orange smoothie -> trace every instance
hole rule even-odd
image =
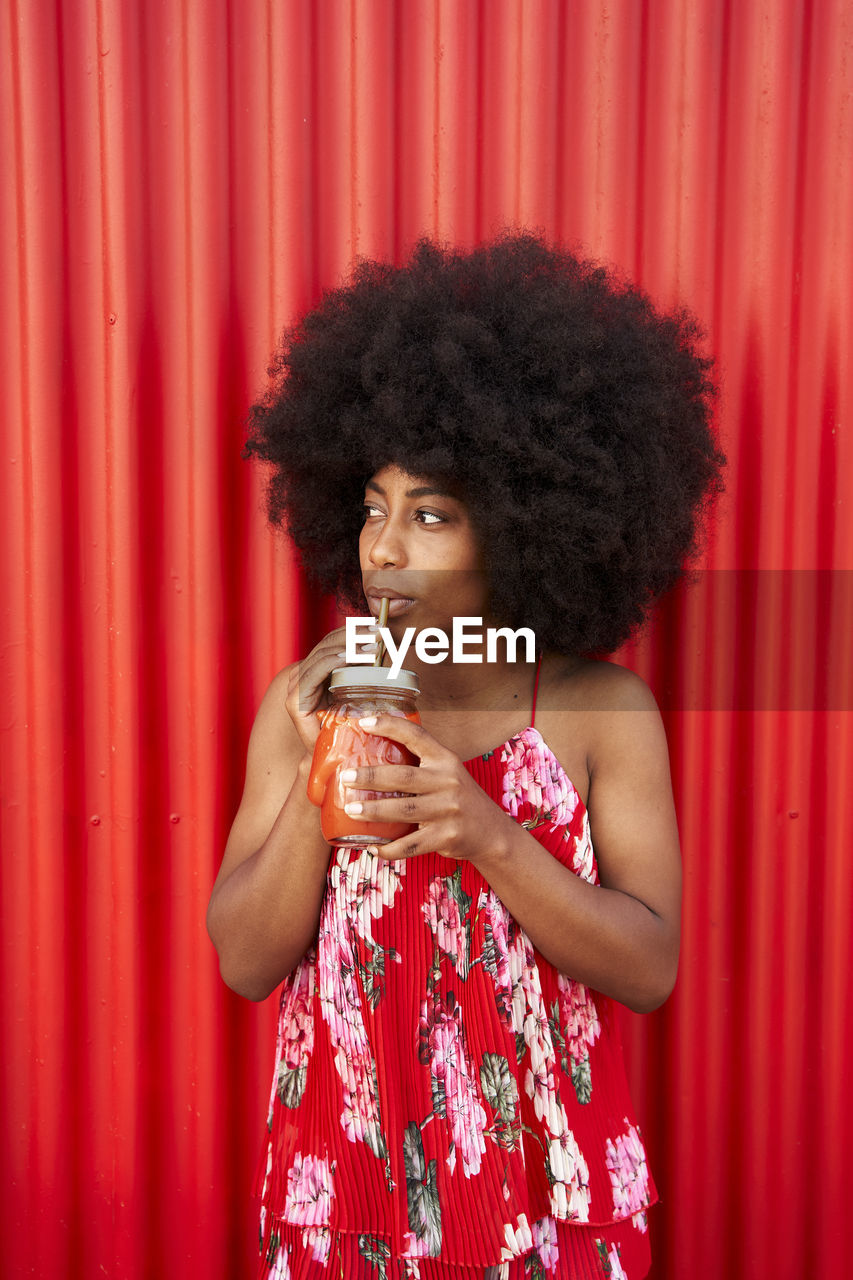
[[[407,794],[356,790],[340,783],[340,773],[344,769],[380,764],[418,764],[417,758],[397,742],[370,733],[359,726],[356,719],[344,714],[339,706],[332,706],[320,715],[321,731],[315,747],[307,791],[310,801],[321,808],[321,824],[324,837],[330,844],[358,845],[387,843],[413,832],[417,825],[401,822],[384,823],[348,816],[343,809],[347,800],[366,800]],[[405,713],[404,718],[420,724],[417,710]],[[404,714],[383,708],[387,714]],[[362,715],[374,714],[366,709]]]

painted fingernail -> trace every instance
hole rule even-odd
[[[358,724],[364,728],[371,728],[376,726],[378,717],[372,716],[359,719]]]
[[[378,846],[367,846],[367,853],[374,856],[378,856]]]
[[[341,771],[340,776],[341,783],[351,783],[355,782],[357,775],[357,771],[354,769],[346,769]]]
[[[344,809],[348,816],[357,816],[361,814],[363,810],[363,806],[361,802],[356,801],[345,804]]]

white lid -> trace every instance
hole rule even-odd
[[[407,695],[416,695],[420,692],[416,674],[410,670],[400,669],[395,677],[392,677],[390,667],[365,665],[343,666],[332,671],[329,686],[330,690],[342,688],[370,688]]]

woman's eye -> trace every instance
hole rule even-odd
[[[435,525],[447,522],[447,517],[432,511],[419,509],[414,512],[414,518],[417,522],[427,525]],[[385,517],[383,509],[372,503],[366,501],[362,507],[362,513],[365,520],[375,517]]]

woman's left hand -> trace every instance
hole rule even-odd
[[[345,805],[348,814],[372,822],[405,822],[418,824],[418,830],[390,843],[372,847],[385,860],[410,858],[431,851],[456,860],[474,860],[478,852],[489,848],[493,836],[507,816],[477,784],[454,752],[443,746],[421,726],[405,718],[385,715],[361,720],[360,725],[372,734],[390,739],[406,748],[419,759],[420,764],[378,765],[343,771],[340,780],[348,790],[406,793],[373,799],[355,800]]]

